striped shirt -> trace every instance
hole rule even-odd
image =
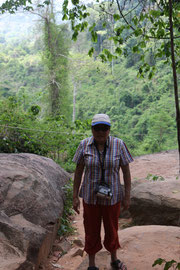
[[[123,198],[123,189],[120,182],[120,175],[119,171],[120,169],[120,165],[127,165],[134,160],[133,159],[126,146],[124,142],[120,139],[110,136],[108,138],[106,144],[106,153],[104,161],[104,177],[105,183],[109,185],[110,188],[113,195],[112,199],[110,200],[102,198],[101,199],[97,198],[96,194],[96,190],[101,181],[102,169],[97,150],[94,143],[94,139],[93,136],[81,141],[74,156],[73,161],[78,164],[82,158],[85,166],[83,181],[81,187],[79,196],[82,197],[87,204],[95,204],[97,203],[103,205],[113,205],[122,200]]]

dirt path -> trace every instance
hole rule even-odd
[[[178,177],[179,166],[178,153],[177,151],[168,151],[160,153],[154,154],[141,156],[134,159],[134,161],[131,165],[131,170],[132,180],[134,181],[138,179],[145,179],[150,173],[154,176],[160,176],[168,180],[174,179]],[[58,256],[63,252],[57,251],[50,255],[48,262],[44,265],[42,269],[47,270],[63,269],[66,270],[76,270],[81,269],[81,265],[87,261],[86,254],[82,254],[83,247],[79,247],[77,250],[77,246],[72,245],[71,249],[65,255],[60,258]],[[72,242],[77,239],[83,242],[84,236],[83,221],[82,214],[82,210],[80,215],[75,215],[73,221],[73,225],[76,230],[76,234],[67,238],[68,242]],[[122,228],[124,224],[128,223],[128,219],[121,219],[120,221],[119,228]],[[105,249],[101,254],[101,257],[104,253],[103,258],[107,257]],[[74,256],[78,249],[79,254],[78,256]],[[102,268],[102,265],[100,269],[108,269],[106,268]],[[83,269],[87,269],[87,267],[83,267]],[[56,241],[59,242],[59,240]]]

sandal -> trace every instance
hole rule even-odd
[[[127,268],[125,264],[119,260],[115,260],[117,261],[111,262],[111,267],[115,270],[127,270]]]
[[[91,266],[90,268],[89,266],[87,270],[98,270],[100,269],[94,266]]]

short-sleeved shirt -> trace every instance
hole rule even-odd
[[[104,179],[105,183],[109,186],[113,195],[111,200],[105,199],[101,199],[97,198],[96,194],[97,186],[101,183],[102,169],[102,165],[100,161],[98,151],[94,143],[94,139],[93,136],[81,141],[74,156],[73,161],[78,164],[82,159],[85,167],[84,170],[84,174],[79,196],[88,204],[95,204],[97,203],[103,205],[113,205],[122,200],[123,198],[123,189],[120,180],[120,175],[119,171],[121,166],[127,165],[134,160],[133,159],[125,144],[121,139],[109,136],[106,143],[106,152],[104,160]]]

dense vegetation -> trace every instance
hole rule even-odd
[[[124,140],[133,155],[140,155],[179,147],[177,143],[176,116],[174,101],[173,81],[171,65],[164,65],[170,55],[169,42],[165,43],[164,47],[160,45],[158,41],[152,41],[148,46],[148,52],[145,56],[142,49],[146,47],[145,42],[140,43],[140,50],[137,44],[137,38],[141,32],[140,28],[135,33],[135,38],[130,36],[127,27],[125,35],[125,45],[118,36],[122,26],[117,28],[115,40],[124,45],[122,50],[118,48],[119,57],[114,59],[110,56],[114,49],[112,41],[108,38],[116,23],[108,19],[106,25],[106,29],[103,28],[101,17],[93,5],[89,4],[91,16],[88,21],[94,26],[91,30],[80,33],[76,42],[70,44],[70,31],[66,25],[59,25],[52,8],[37,12],[41,20],[36,29],[29,34],[26,26],[32,29],[28,15],[22,15],[15,20],[0,18],[0,138],[0,152],[11,153],[28,152],[46,156],[52,158],[68,171],[73,172],[72,158],[81,139],[91,135],[90,124],[92,116],[96,113],[108,113],[112,121],[112,127],[111,134]],[[67,202],[61,226],[60,233],[69,232],[67,223],[72,203],[72,183],[66,187]],[[29,10],[30,1],[7,1],[0,9],[2,13],[6,11],[14,12],[20,4]],[[158,22],[151,17],[154,29],[151,34],[164,35],[163,30],[164,24],[155,11],[154,15]],[[142,55],[146,62],[144,69],[148,69],[151,81],[145,77],[137,78],[137,74],[141,69],[141,61]],[[165,263],[165,269],[169,269],[176,261],[167,262],[159,258],[154,265]],[[103,59],[103,49],[109,61],[103,63],[98,57],[99,53]],[[177,70],[180,74],[179,54],[177,50]],[[88,58],[88,52],[93,45],[93,58]],[[175,30],[179,36],[179,23]],[[176,42],[177,48],[180,48],[179,38]],[[155,57],[157,47],[159,60]],[[154,1],[139,1],[143,3]],[[71,1],[76,4],[80,1]],[[103,1],[107,4],[112,1]],[[157,67],[156,73],[153,65]],[[177,23],[179,16],[177,12]],[[176,264],[179,270],[179,263]]]
[[[154,55],[155,42],[152,42],[150,54],[146,55],[148,63],[152,64],[156,61],[157,71],[152,79],[145,78],[137,78],[137,72],[140,65],[139,53],[134,54],[131,49],[137,41],[133,38],[129,39],[126,45],[126,53],[109,62],[102,62],[97,56],[102,49],[110,45],[107,34],[101,30],[101,23],[98,16],[93,16],[99,26],[99,38],[96,44],[90,41],[88,32],[84,32],[79,35],[78,40],[70,45],[70,33],[66,26],[59,26],[53,22],[52,27],[58,46],[55,51],[60,58],[56,59],[54,73],[58,71],[58,66],[64,71],[63,75],[58,73],[60,83],[66,82],[61,93],[61,103],[64,98],[63,105],[57,114],[52,114],[50,108],[50,84],[51,74],[49,73],[54,67],[47,43],[47,25],[41,22],[45,27],[41,27],[42,34],[32,34],[22,39],[14,37],[9,37],[9,32],[1,32],[0,41],[0,94],[1,98],[0,109],[0,152],[26,152],[35,153],[52,157],[69,171],[73,171],[72,157],[79,142],[83,138],[90,135],[90,120],[95,113],[108,113],[112,121],[112,135],[121,137],[126,143],[133,155],[139,155],[177,148],[176,128],[172,73],[170,66],[164,64],[164,55],[160,60],[155,60]],[[95,56],[90,58],[87,53],[93,43],[95,50]],[[55,36],[54,32],[59,33]]]

